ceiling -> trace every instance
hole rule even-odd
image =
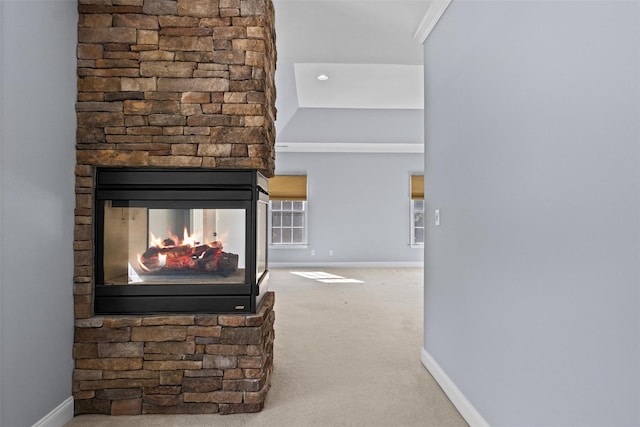
[[[420,37],[414,37],[426,18],[431,1],[377,0],[273,0],[276,13],[276,39],[278,59],[276,77],[278,115],[276,123],[277,133],[276,146],[278,151],[304,151],[310,147],[365,146],[380,146],[392,144],[399,148],[423,143],[423,49]],[[321,74],[328,76],[328,80],[321,81],[316,78]]]

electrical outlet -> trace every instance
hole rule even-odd
[[[311,249],[311,252],[310,252],[313,257],[315,254],[315,250],[313,249]]]
[[[333,256],[333,250],[329,250],[329,256]]]

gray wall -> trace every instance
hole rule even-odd
[[[285,116],[286,126],[282,124],[277,126],[284,129],[277,135],[277,142],[327,142],[334,143],[338,142],[355,143],[363,142],[372,143],[419,143],[423,142],[424,120],[423,110],[413,109],[369,109],[299,108],[292,117]]]
[[[0,362],[0,426],[30,426],[71,396],[73,328],[73,262],[74,156],[76,74],[75,61],[77,22],[76,1],[1,1],[0,40],[1,79],[0,92],[1,125],[0,130]]]
[[[491,426],[640,426],[640,328],[639,316],[640,202],[640,2],[608,1],[453,1],[425,45],[426,100],[426,187],[428,216],[440,208],[441,226],[428,222],[425,264],[425,348]]]
[[[412,173],[422,174],[424,163],[422,154],[324,153],[296,153],[284,152],[276,155],[276,174],[306,174],[308,178],[308,249],[270,249],[269,254],[269,263],[293,262],[298,263],[394,263],[400,265],[404,263],[417,264],[422,263],[424,250],[409,247],[411,223],[409,189],[410,177]],[[333,256],[329,256],[329,250],[333,250]],[[310,255],[313,248],[315,255]]]

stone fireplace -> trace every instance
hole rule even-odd
[[[96,260],[104,261],[104,245],[95,228],[104,217],[96,211],[101,202],[96,177],[107,170],[175,171],[180,170],[200,171],[245,170],[271,177],[274,169],[275,59],[274,11],[270,0],[79,0],[76,197],[74,251],[75,366],[73,384],[76,414],[209,413],[255,412],[261,410],[269,388],[273,359],[274,293],[265,292],[251,309],[241,309],[239,314],[230,314],[228,310],[149,310],[145,313],[96,314],[98,278]],[[197,268],[220,269],[221,275],[238,269],[238,260],[227,254],[223,261],[201,262]],[[157,267],[158,259],[151,256],[142,263],[151,270]],[[206,207],[204,215],[215,216],[220,206]],[[213,238],[207,249],[223,249]]]
[[[218,313],[254,313],[268,288],[267,237],[268,180],[255,170],[202,169],[182,168],[165,169],[147,168],[99,168],[96,173],[96,190],[94,288],[94,314]]]

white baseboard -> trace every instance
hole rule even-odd
[[[69,397],[44,417],[35,423],[32,427],[62,427],[74,417],[74,401],[73,397]]]
[[[268,267],[277,268],[311,268],[309,267],[318,268],[424,268],[424,262],[270,262]]]
[[[490,427],[488,423],[468,400],[428,352],[423,347],[421,355],[421,361],[424,366],[428,370],[463,417],[471,427]]]

